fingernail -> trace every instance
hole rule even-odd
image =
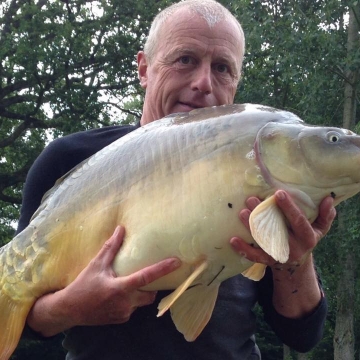
[[[170,260],[170,265],[174,268],[176,268],[180,266],[181,265],[181,261],[177,258],[173,259]]]
[[[115,230],[113,234],[113,237],[117,237],[120,231],[121,227],[121,226],[118,225]]]
[[[333,220],[336,216],[337,212],[336,214],[336,209],[334,208],[333,207],[329,213],[328,218],[329,220]]]
[[[277,198],[282,201],[286,199],[286,195],[285,192],[281,191],[278,191],[277,194]]]
[[[240,219],[243,221],[248,221],[248,220],[250,216],[250,214],[248,212],[244,211],[240,213]]]
[[[113,238],[117,238],[119,235],[121,230],[121,226],[119,224],[115,229],[115,230],[112,236]]]

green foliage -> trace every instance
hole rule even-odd
[[[102,126],[106,126],[125,118],[128,112],[122,107],[127,100],[140,93],[135,66],[135,55],[142,45],[153,14],[166,5],[166,0],[138,1],[127,0],[91,1],[84,0],[60,1],[23,1],[7,0],[0,5],[0,178],[0,201],[12,204],[21,204],[21,189],[28,169],[45,145],[51,138],[81,130]],[[1,218],[7,219],[14,213],[13,221],[18,217],[17,211],[6,206],[1,209]]]
[[[341,66],[346,53],[346,29],[341,25],[344,9],[339,1],[271,1],[267,2],[257,1],[243,1],[237,5],[236,12],[243,25],[247,41],[247,48],[243,73],[243,80],[237,98],[238,102],[256,102],[290,110],[300,115],[309,123],[340,125],[342,117],[343,78],[339,75],[338,66]]]
[[[125,119],[121,122],[124,124],[135,124],[139,122],[141,117],[142,107],[143,101],[143,97],[144,96],[140,95],[136,97],[133,97],[129,100],[125,102],[122,111],[127,114],[126,115]]]

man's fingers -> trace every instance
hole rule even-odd
[[[245,227],[250,231],[250,227],[249,220],[251,212],[249,209],[244,209],[240,211],[239,216],[240,219]]]
[[[170,273],[180,267],[181,263],[178,258],[169,258],[140,270],[126,277],[127,279],[127,284],[129,288],[138,289],[145,286],[158,279]]]
[[[246,201],[246,205],[250,211],[254,210],[261,202],[257,197],[249,197]]]
[[[121,226],[117,226],[113,234],[104,244],[94,259],[95,262],[99,262],[104,266],[106,267],[112,264],[112,263],[122,244],[125,233],[125,228]]]
[[[291,197],[289,197],[285,191],[280,190],[275,193],[275,197],[276,203],[282,211],[291,224],[292,224],[298,220],[299,216],[303,215],[303,212],[298,208],[294,202]]]
[[[313,224],[310,224],[304,213],[300,210],[291,198],[283,191],[277,191],[275,194],[277,204],[284,213],[290,224],[296,238],[300,238],[307,239],[316,231],[318,239],[324,236],[330,228],[331,225],[336,215],[336,211],[333,205],[333,199],[330,197],[325,198],[319,206],[319,215]]]
[[[324,199],[320,205],[319,210],[319,215],[317,219],[315,221],[313,225],[315,230],[317,231],[323,236],[328,232],[332,224],[332,223],[336,216],[336,210],[333,205],[334,201],[332,197],[328,197]]]
[[[267,265],[269,265],[275,261],[271,258],[271,256],[264,252],[261,248],[252,246],[241,239],[236,237],[232,238],[231,237],[230,243],[235,251],[241,256],[242,256],[253,262],[257,263],[261,263]]]

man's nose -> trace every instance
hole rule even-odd
[[[194,73],[193,79],[191,87],[193,91],[198,91],[205,94],[210,94],[212,91],[212,77],[211,66],[207,65],[203,65],[198,67]]]

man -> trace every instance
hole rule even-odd
[[[254,341],[255,321],[252,309],[257,300],[263,307],[266,318],[284,342],[299,350],[307,351],[320,339],[326,312],[326,302],[320,289],[310,253],[322,236],[327,232],[335,215],[331,198],[325,199],[321,205],[319,217],[312,227],[284,191],[277,194],[278,204],[289,220],[289,238],[291,250],[289,264],[279,265],[260,249],[253,248],[238,238],[229,239],[235,250],[251,260],[269,265],[269,270],[260,284],[238,276],[222,283],[212,318],[196,342],[188,343],[175,328],[168,313],[156,319],[156,305],[164,293],[144,292],[137,289],[178,268],[178,259],[168,259],[126,277],[116,278],[110,265],[121,245],[125,229],[118,227],[99,253],[68,287],[38,299],[26,320],[30,329],[46,337],[65,331],[66,335],[63,345],[68,350],[67,359],[129,359],[133,360],[152,359],[234,359],[249,360],[260,359],[260,353]],[[228,11],[213,0],[189,0],[172,6],[159,14],[154,21],[144,51],[139,52],[137,57],[140,82],[146,93],[140,126],[172,113],[205,107],[232,103],[240,77],[244,48],[244,36],[240,25]],[[78,163],[118,138],[133,130],[138,126],[115,126],[71,135],[55,141],[47,147],[31,169],[26,182],[19,231],[27,225],[42,196],[58,178]],[[249,198],[248,209],[241,211],[240,218],[247,226],[250,211],[260,202],[255,198]]]

